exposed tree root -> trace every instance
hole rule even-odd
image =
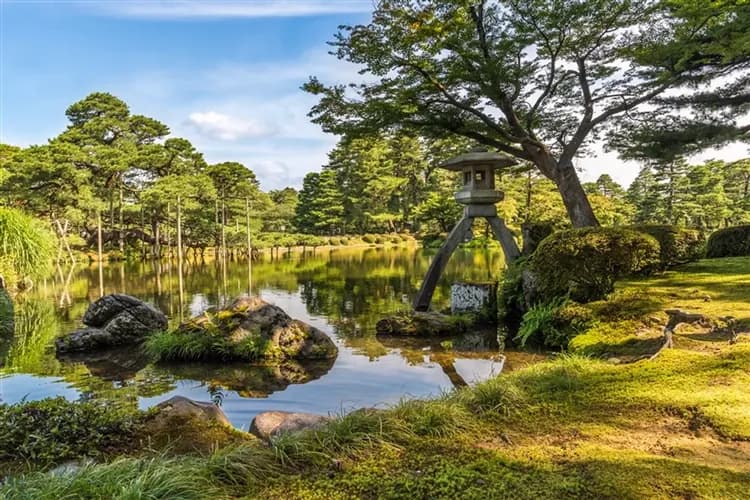
[[[698,324],[705,327],[710,328],[712,333],[723,334],[729,336],[729,343],[733,344],[737,342],[738,334],[738,327],[736,319],[731,316],[721,317],[715,320],[703,314],[697,313],[692,313],[677,309],[670,309],[665,311],[669,318],[667,323],[663,330],[663,343],[656,352],[650,355],[644,355],[637,358],[631,362],[639,361],[644,359],[653,360],[665,349],[672,348],[674,344],[673,335],[677,327],[681,324]]]

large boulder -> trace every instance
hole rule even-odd
[[[83,318],[83,322],[87,327],[75,331],[70,334],[56,339],[56,348],[59,353],[74,352],[84,352],[117,346],[137,344],[143,341],[149,334],[167,329],[168,324],[167,317],[160,311],[154,307],[132,296],[121,294],[113,294],[102,297],[90,305]]]
[[[209,454],[218,449],[242,442],[253,440],[252,436],[236,431],[220,407],[210,402],[195,401],[181,396],[175,396],[156,405],[148,414],[139,433],[138,440],[154,449],[167,449],[174,455],[201,453]]]
[[[283,433],[294,433],[317,428],[323,425],[329,421],[330,417],[310,413],[277,411],[267,411],[259,414],[252,421],[250,427],[250,432],[261,439],[268,441],[273,437]]]
[[[336,358],[337,347],[324,332],[305,323],[291,318],[280,308],[264,301],[258,297],[240,297],[228,307],[217,311],[209,311],[182,324],[174,331],[156,336],[149,341],[149,350],[161,360],[208,360],[212,359],[229,360],[281,360],[290,359],[303,360]],[[188,344],[192,349],[183,349]]]

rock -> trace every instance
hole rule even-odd
[[[187,338],[194,335],[221,335],[227,347],[216,353],[207,352],[203,357],[233,358],[246,360],[271,359],[283,360],[287,359],[306,360],[335,358],[338,351],[334,343],[324,332],[305,323],[291,318],[281,308],[264,301],[258,297],[241,297],[233,302],[229,307],[216,311],[209,311],[180,325],[173,334]]]
[[[273,437],[281,433],[293,433],[318,428],[330,420],[330,417],[308,413],[304,413],[280,411],[268,411],[258,414],[252,421],[250,427],[250,432],[261,439],[268,441]]]
[[[457,282],[451,285],[451,314],[470,313],[477,313],[482,315],[487,318],[497,318],[497,282]]]
[[[376,335],[404,336],[436,336],[453,335],[464,332],[467,325],[454,317],[434,312],[423,312],[415,311],[408,314],[400,314],[384,318],[377,322],[376,327]]]
[[[61,463],[48,471],[48,474],[52,476],[60,476],[71,475],[75,473],[81,469],[86,463],[79,460],[70,460]]]
[[[155,418],[158,419],[165,419],[169,421],[174,419],[197,421],[210,424],[218,424],[226,426],[232,425],[222,410],[214,404],[209,402],[198,402],[182,396],[175,396],[167,400],[156,405],[155,408],[159,410]]]
[[[83,352],[116,346],[136,344],[144,340],[147,335],[154,332],[166,329],[168,325],[167,317],[156,308],[134,297],[122,294],[113,294],[102,297],[90,305],[83,318],[83,323],[88,326],[56,340],[56,348],[59,353],[72,352]]]

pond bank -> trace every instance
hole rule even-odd
[[[652,361],[622,362],[624,358],[653,348],[651,338],[659,335],[662,310],[675,307],[703,313],[736,316],[745,329],[750,313],[750,258],[702,261],[656,277],[622,284],[613,299],[597,305],[598,322],[571,345],[578,353],[597,353],[610,361],[569,354],[430,400],[403,401],[386,411],[355,411],[311,433],[279,437],[268,447],[254,440],[225,447],[211,454],[171,457],[163,452],[84,469],[75,474],[55,477],[34,474],[13,482],[0,492],[10,498],[58,498],[63,494],[86,491],[108,496],[129,488],[145,495],[160,492],[183,498],[216,498],[242,496],[253,498],[341,498],[364,497],[413,498],[744,498],[750,487],[750,336],[741,333],[735,345],[704,332],[694,325],[676,331],[674,346]],[[156,479],[170,477],[169,484]]]

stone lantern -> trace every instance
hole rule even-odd
[[[509,167],[516,164],[515,160],[500,153],[475,150],[452,159],[439,166],[442,168],[461,173],[463,184],[462,188],[454,194],[457,202],[464,205],[464,213],[434,257],[420,289],[413,303],[413,308],[417,311],[424,311],[428,310],[436,285],[450,257],[460,242],[471,235],[471,227],[475,218],[482,217],[487,220],[502,248],[508,263],[520,257],[520,251],[512,234],[498,215],[495,204],[504,198],[504,194],[495,187],[495,170]]]

